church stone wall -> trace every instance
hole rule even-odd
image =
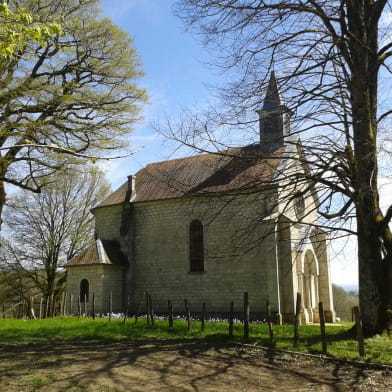
[[[274,235],[268,235],[271,231],[271,223],[259,224],[264,208],[262,195],[254,195],[219,198],[171,200],[156,202],[135,203],[132,217],[133,221],[134,245],[130,271],[135,278],[129,281],[129,292],[136,308],[146,289],[151,293],[155,312],[166,312],[169,298],[173,303],[174,311],[184,312],[184,299],[187,299],[192,311],[201,311],[202,303],[206,302],[207,310],[212,309],[216,312],[228,312],[230,301],[235,301],[235,312],[243,312],[243,293],[248,291],[252,312],[264,312],[267,297],[270,301],[273,311],[277,311],[278,307],[277,294],[276,247]],[[200,219],[204,224],[205,271],[200,273],[189,273],[189,225],[193,219]]]
[[[105,240],[105,239],[112,240],[121,240],[120,230],[121,224],[121,218],[123,207],[120,205],[116,205],[100,208],[95,209],[94,213],[96,224],[96,230],[98,238]]]
[[[117,313],[123,311],[123,297],[124,287],[123,286],[124,268],[110,265],[85,265],[80,266],[68,267],[67,276],[67,286],[68,308],[71,314],[78,314],[78,297],[80,294],[80,283],[83,279],[87,279],[89,283],[89,297],[87,303],[87,309],[88,313],[92,313],[93,303],[93,293],[95,298],[95,313],[109,313],[109,295],[112,291],[112,312]],[[85,309],[84,304],[82,304],[82,314]]]
[[[104,207],[102,208],[98,208],[94,210],[96,234],[99,239],[104,240],[115,240],[119,242],[121,246],[122,253],[127,256],[129,249],[129,241],[128,231],[125,235],[121,235],[120,231],[122,223],[124,209],[122,205],[115,205],[113,206]]]

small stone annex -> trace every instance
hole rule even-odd
[[[302,322],[319,322],[318,303],[323,302],[326,320],[333,323],[335,316],[333,304],[327,241],[327,235],[317,224],[317,194],[306,184],[291,180],[307,170],[301,159],[301,146],[299,140],[290,133],[290,111],[282,99],[274,73],[272,73],[263,106],[259,111],[260,141],[254,144],[219,152],[149,164],[134,175],[130,175],[125,183],[93,210],[96,224],[96,241],[67,263],[67,290],[73,313],[77,311],[79,297],[91,313],[93,293],[96,313],[108,313],[111,295],[113,312],[123,312],[127,303],[130,313],[136,313],[146,291],[150,293],[155,313],[166,313],[170,299],[175,313],[183,313],[185,298],[193,312],[201,312],[203,302],[209,314],[227,314],[231,300],[237,313],[243,312],[243,292],[248,292],[252,317],[264,317],[267,299],[278,321],[289,322],[294,318],[297,291],[302,295]]]

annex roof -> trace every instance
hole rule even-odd
[[[126,257],[121,253],[120,246],[117,241],[103,240],[97,239],[95,242],[71,259],[66,265],[66,267],[72,266],[87,265],[95,265],[99,264],[110,265],[126,265],[127,263]]]
[[[276,174],[276,170],[282,159],[284,147],[272,152],[264,152],[258,144],[240,148],[231,149],[222,152],[203,154],[180,159],[171,160],[150,164],[135,174],[134,190],[130,190],[129,180],[124,183],[96,208],[124,203],[129,201],[136,202],[158,200],[227,192],[238,192],[257,187],[262,187],[270,184]]]

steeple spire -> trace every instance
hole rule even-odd
[[[281,106],[285,104],[281,96],[279,88],[274,71],[271,72],[269,83],[263,105],[262,110],[270,110]]]
[[[286,105],[281,95],[278,83],[274,71],[272,71],[270,77],[263,105],[261,110],[257,111],[259,115],[260,135],[260,144],[264,146],[269,150],[273,150],[280,147],[285,144],[285,139],[290,133],[290,118],[292,113]]]

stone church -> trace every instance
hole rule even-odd
[[[301,158],[301,146],[299,141],[290,131],[290,111],[282,99],[274,73],[272,73],[263,106],[259,111],[260,139],[258,143],[228,150],[149,164],[134,175],[130,175],[125,183],[93,210],[96,224],[96,241],[66,264],[68,298],[73,297],[72,311],[77,312],[78,296],[91,312],[93,293],[96,313],[108,313],[110,292],[113,312],[123,312],[128,302],[130,312],[136,312],[146,291],[150,292],[155,313],[167,313],[168,300],[172,301],[174,312],[183,313],[185,298],[193,312],[200,312],[204,302],[210,314],[227,314],[231,300],[237,313],[242,312],[244,292],[248,292],[252,316],[256,318],[264,317],[267,299],[278,321],[289,322],[294,318],[297,291],[302,295],[302,322],[315,322],[319,321],[318,302],[323,301],[327,321],[334,321],[334,313],[326,233],[317,224],[317,194],[308,184],[297,181],[307,169]]]

